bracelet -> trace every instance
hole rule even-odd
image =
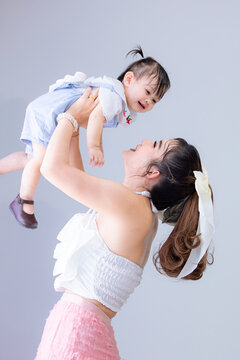
[[[71,122],[72,125],[74,129],[74,132],[77,132],[79,127],[79,126],[75,118],[70,114],[65,112],[66,113],[60,113],[57,117],[57,122],[58,122],[63,119],[66,119]]]

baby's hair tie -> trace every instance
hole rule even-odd
[[[146,59],[144,58],[146,57],[142,56],[142,60]]]

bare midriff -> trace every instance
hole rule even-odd
[[[117,313],[113,311],[98,301],[93,299],[89,299],[81,296],[77,294],[72,292],[69,290],[65,290],[66,293],[73,294],[79,296],[79,297],[84,299],[92,303],[98,307],[111,319],[117,314]]]

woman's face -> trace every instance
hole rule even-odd
[[[138,175],[143,174],[147,167],[149,163],[155,160],[160,160],[166,152],[177,145],[177,140],[170,139],[166,139],[159,141],[152,141],[144,139],[141,144],[137,145],[135,149],[131,149],[123,152],[122,155],[124,161],[126,174],[127,173]]]

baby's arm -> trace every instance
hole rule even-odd
[[[98,104],[95,109],[94,109],[90,115],[87,128],[87,144],[89,155],[89,164],[93,166],[94,166],[98,165],[99,167],[103,166],[104,162],[104,158],[102,148],[102,137],[103,123],[105,122],[105,118],[103,115],[102,109],[100,105]]]

